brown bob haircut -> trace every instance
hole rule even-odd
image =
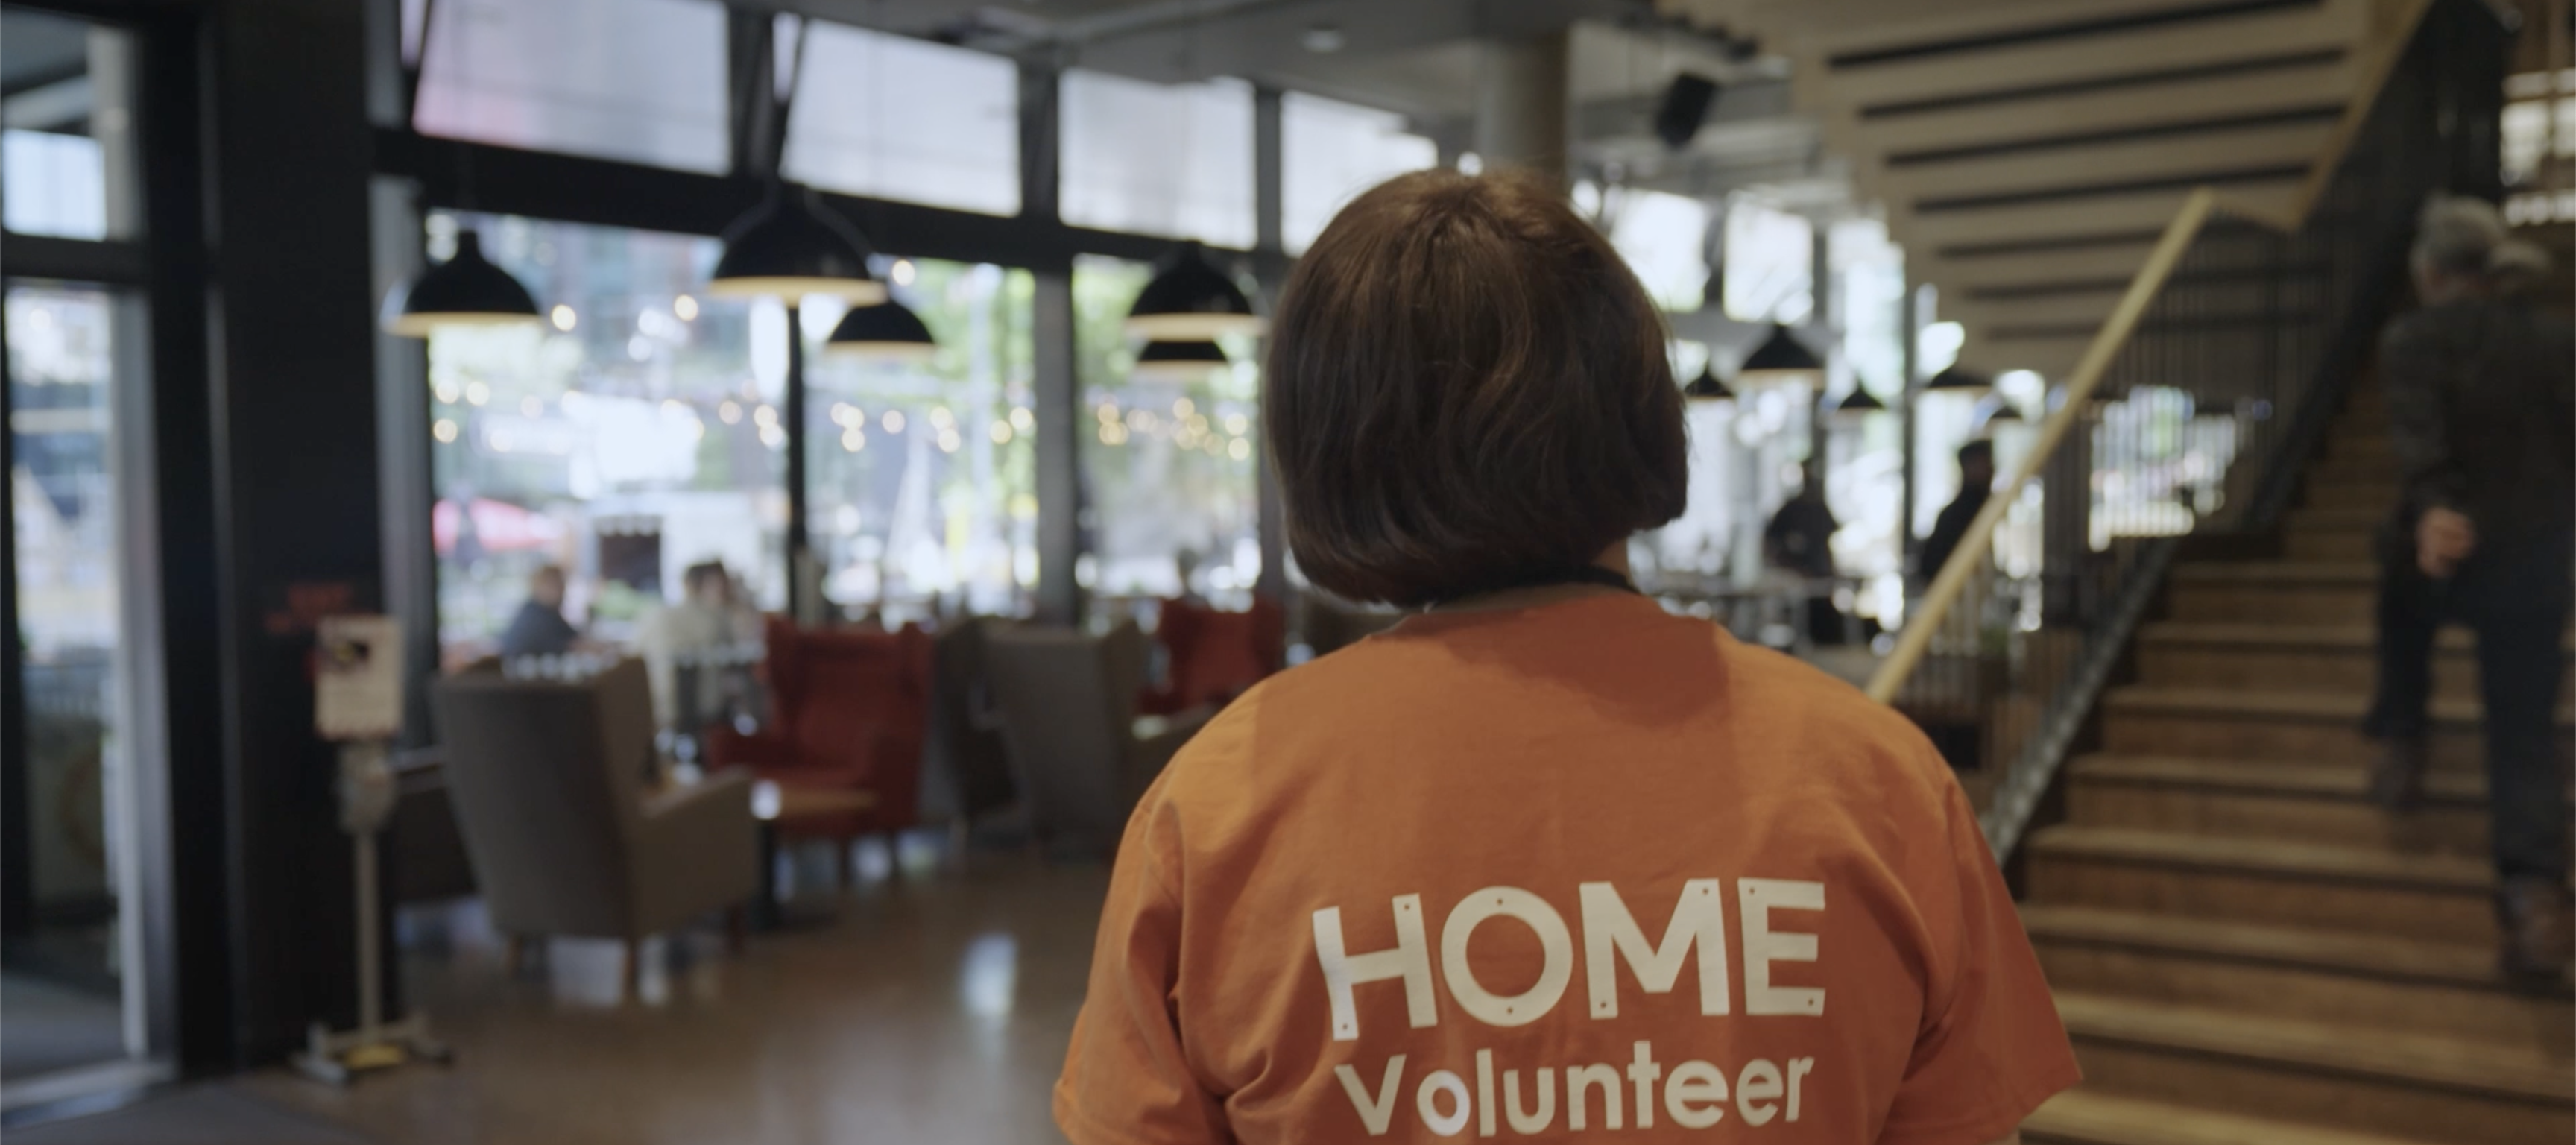
[[[1417,606],[1562,577],[1636,531],[1665,525],[1685,509],[1688,465],[1680,392],[1670,371],[1661,316],[1614,248],[1555,192],[1526,177],[1427,171],[1395,177],[1346,206],[1296,265],[1273,320],[1264,380],[1266,431],[1284,494],[1290,548],[1311,582],[1345,599]]]

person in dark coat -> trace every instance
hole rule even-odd
[[[537,569],[530,575],[528,596],[500,638],[499,652],[502,657],[541,655],[560,655],[571,651],[579,639],[579,631],[564,618],[561,611],[566,591],[565,574],[559,566],[548,564]]]
[[[1841,526],[1827,503],[1824,471],[1821,463],[1808,464],[1800,490],[1777,510],[1766,527],[1763,540],[1766,560],[1773,568],[1792,573],[1808,582],[1804,604],[1809,639],[1817,644],[1838,645],[1847,642],[1845,619],[1831,594],[1836,570],[1830,542]]]
[[[1989,500],[1995,477],[1993,447],[1990,440],[1969,441],[1956,451],[1962,481],[1958,494],[1939,514],[1920,551],[1917,567],[1919,578],[1927,584],[1938,575],[1963,540],[1970,526]]]
[[[2560,978],[2570,957],[2569,862],[2570,812],[2555,734],[2576,551],[2576,336],[2563,316],[2545,313],[2511,288],[2527,281],[2535,248],[2506,241],[2492,207],[2470,199],[2437,199],[2424,213],[2411,261],[2421,308],[2397,322],[2383,337],[2378,367],[2388,398],[2402,494],[2382,543],[2378,689],[2365,729],[2382,743],[2373,774],[2373,795],[2396,810],[2416,803],[2426,762],[2433,641],[2442,622],[2459,622],[2475,629],[2485,721],[2491,828],[2506,973],[2522,982]]]

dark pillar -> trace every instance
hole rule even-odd
[[[147,898],[165,893],[166,903],[146,903],[146,916],[170,919],[167,930],[146,927],[147,964],[170,967],[149,996],[154,1045],[175,1045],[179,1066],[191,1074],[228,1068],[235,1059],[235,988],[229,866],[231,805],[225,694],[219,685],[225,659],[212,408],[207,188],[205,182],[208,19],[199,7],[165,9],[137,24],[142,56],[136,72],[138,133],[144,155],[141,206],[152,251],[149,279],[152,477],[159,529],[159,547],[144,575],[157,585],[163,637],[159,672],[168,750],[161,791],[166,802],[167,852],[158,862],[168,878],[142,880]]]
[[[1037,505],[1038,572],[1034,612],[1039,620],[1055,624],[1078,624],[1083,612],[1083,593],[1075,571],[1082,545],[1079,448],[1081,417],[1069,262],[1033,267],[1033,413],[1036,423],[1033,451]],[[1023,218],[1051,223],[1059,219],[1057,160],[1060,78],[1054,67],[1023,63],[1019,76],[1020,145]]]
[[[788,512],[786,531],[787,615],[802,625],[821,624],[819,584],[808,585],[805,570],[809,562],[808,427],[806,423],[808,403],[800,304],[789,298],[786,308],[788,347],[783,418],[785,423]]]
[[[355,979],[350,843],[337,827],[334,750],[313,735],[310,666],[313,622],[323,614],[380,608],[382,571],[370,229],[365,9],[341,0],[233,0],[205,8],[203,111],[208,130],[207,202],[211,344],[208,420],[172,428],[211,439],[214,574],[221,641],[216,675],[183,681],[186,689],[216,689],[221,707],[235,1060],[272,1061],[295,1047],[311,1021],[353,1022]],[[173,768],[206,767],[213,759],[180,759]]]
[[[1277,88],[1263,87],[1255,91],[1256,261],[1259,271],[1263,313],[1274,313],[1289,265],[1284,253],[1283,146],[1282,127],[1283,93]],[[1288,604],[1284,507],[1277,475],[1268,455],[1266,425],[1256,434],[1257,538],[1261,562],[1255,593],[1284,605]]]

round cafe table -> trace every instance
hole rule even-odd
[[[759,826],[760,862],[760,890],[751,915],[756,929],[774,930],[792,921],[821,921],[827,915],[790,920],[780,900],[777,871],[782,835],[793,833],[799,820],[863,812],[877,806],[878,796],[873,792],[853,789],[792,786],[765,780],[754,783],[751,805]]]

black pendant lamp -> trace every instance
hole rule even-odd
[[[1683,388],[1685,400],[1695,403],[1708,403],[1731,402],[1736,398],[1735,392],[1715,376],[1711,367],[1704,367],[1702,373]]]
[[[1832,416],[1836,421],[1848,423],[1865,420],[1869,415],[1887,412],[1887,407],[1884,402],[1864,387],[1855,385],[1854,390],[1833,407]]]
[[[1207,259],[1200,244],[1192,240],[1181,245],[1155,265],[1155,273],[1136,298],[1124,325],[1128,334],[1154,341],[1203,342],[1226,334],[1258,334],[1262,328],[1249,300],[1233,280]]]
[[[926,361],[936,353],[937,343],[917,313],[891,297],[882,303],[854,308],[846,312],[830,334],[824,351],[836,357],[886,361]]]
[[[1985,416],[1980,424],[1983,428],[2012,423],[2021,423],[2026,420],[2014,404],[2008,401],[1997,400],[1994,409]]]
[[[713,296],[737,298],[776,297],[793,304],[806,294],[837,297],[855,306],[870,306],[887,300],[887,288],[868,271],[869,244],[855,227],[827,206],[813,189],[773,183],[762,203],[733,223],[722,236],[724,249],[706,291]]]
[[[454,327],[530,326],[543,320],[533,296],[518,280],[483,256],[477,231],[467,227],[456,234],[454,256],[428,269],[410,283],[396,286],[385,298],[380,318],[384,331],[401,336],[425,338],[435,329]]]
[[[1147,343],[1138,356],[1130,376],[1136,380],[1157,381],[1200,381],[1215,371],[1226,367],[1230,361],[1222,348],[1212,341],[1157,341]]]
[[[1747,389],[1770,385],[1819,383],[1822,379],[1824,362],[1793,335],[1785,325],[1775,322],[1769,335],[1745,360],[1737,372],[1736,386]]]
[[[1994,388],[1994,378],[1953,363],[1928,379],[1923,388],[1927,392],[1943,392],[1964,394],[1970,396],[1982,396]]]

